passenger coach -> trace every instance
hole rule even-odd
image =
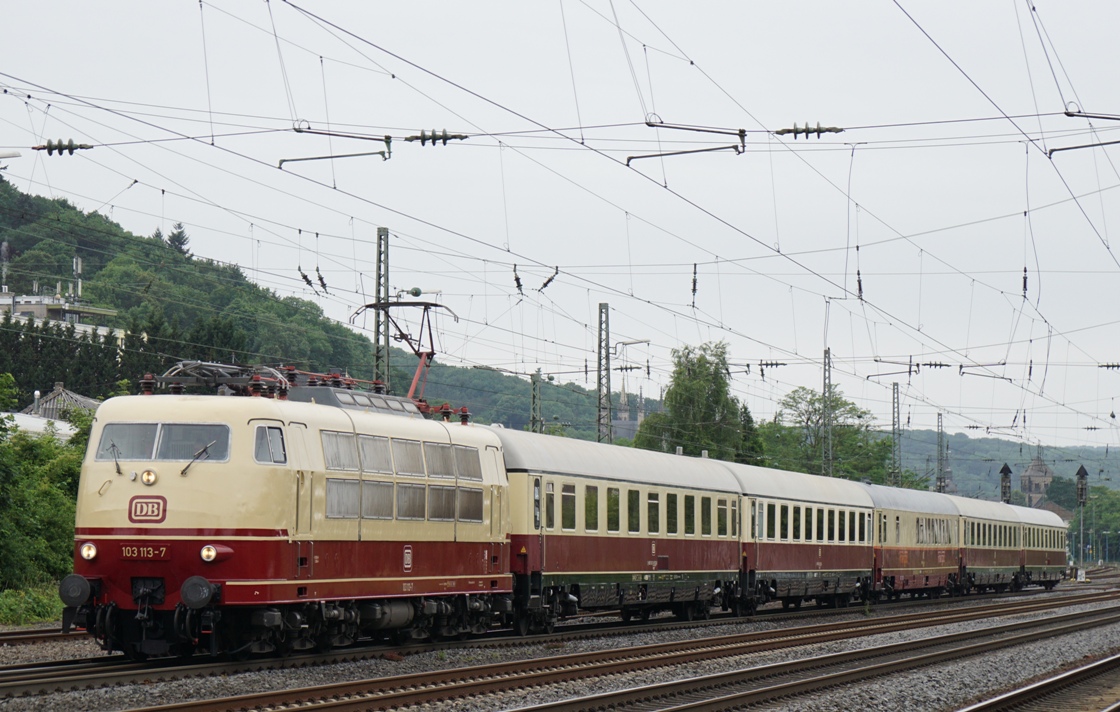
[[[739,496],[737,484],[724,463],[502,429],[494,430],[503,447],[513,512],[510,537],[518,626],[550,629],[559,613],[573,614],[578,610],[620,610],[625,621],[635,616],[646,618],[654,611],[670,610],[683,619],[708,615],[712,603],[738,582],[740,566]]]

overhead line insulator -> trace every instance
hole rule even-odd
[[[94,146],[85,143],[77,144],[71,139],[65,142],[60,139],[58,142],[48,140],[45,144],[31,147],[34,150],[46,150],[48,155],[52,155],[56,151],[61,155],[64,151],[71,155],[77,150],[85,150],[92,149]]]
[[[434,130],[430,133],[422,129],[420,134],[405,137],[406,142],[420,141],[422,147],[429,142],[434,146],[438,140],[445,146],[449,140],[465,140],[470,137],[465,134],[449,134],[445,128],[441,133]]]
[[[823,133],[842,133],[845,129],[838,127],[822,127],[818,121],[815,128],[809,126],[807,121],[805,126],[800,129],[795,122],[792,129],[784,128],[774,131],[774,135],[785,135],[792,134],[796,140],[798,136],[803,134],[807,140],[811,134],[815,133],[818,140]]]

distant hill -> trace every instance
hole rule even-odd
[[[947,434],[948,461],[958,493],[965,496],[998,499],[1000,488],[1000,470],[1005,462],[1013,471],[1013,489],[1019,489],[1018,477],[1038,454],[1037,447],[1014,441],[991,437],[970,437],[964,434]],[[1090,486],[1101,485],[1120,490],[1120,453],[1109,447],[1044,447],[1041,452],[1042,460],[1052,468],[1057,476],[1073,479],[1079,467],[1084,465],[1090,476]],[[929,473],[932,485],[937,461],[937,433],[933,430],[913,430],[904,432],[902,442],[903,466],[920,475]]]

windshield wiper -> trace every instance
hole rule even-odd
[[[209,456],[208,449],[217,442],[215,439],[196,452],[190,462],[188,462],[181,472],[181,476],[185,476],[189,468],[204,455],[208,458]]]
[[[110,445],[109,452],[113,455],[114,459],[115,468],[118,475],[123,475],[123,472],[119,464],[118,455],[120,451],[119,447],[114,444],[116,443],[110,440]]]

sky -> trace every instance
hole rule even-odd
[[[600,303],[608,303],[612,362],[612,387],[657,397],[669,383],[674,348],[727,342],[734,392],[760,421],[775,417],[783,397],[799,386],[821,389],[825,348],[831,355],[831,382],[889,431],[893,383],[898,382],[903,428],[936,428],[939,412],[946,430],[1052,446],[1119,444],[1115,400],[1119,387],[1120,321],[1114,298],[1120,279],[1120,158],[1117,149],[1120,107],[1113,43],[1120,7],[1110,2],[708,2],[393,3],[172,1],[15,3],[6,8],[0,80],[0,146],[6,178],[23,191],[67,200],[143,236],[184,223],[194,255],[239,265],[250,279],[280,294],[316,302],[327,316],[371,335],[372,317],[354,313],[374,299],[376,229],[389,228],[391,292],[417,288],[448,308],[434,322],[440,363],[544,373],[594,389]],[[89,143],[92,150],[51,157],[30,148],[51,139]],[[299,275],[320,270],[330,294],[313,293]],[[445,144],[408,140],[434,130],[453,135]],[[843,132],[792,133],[816,125]]]

